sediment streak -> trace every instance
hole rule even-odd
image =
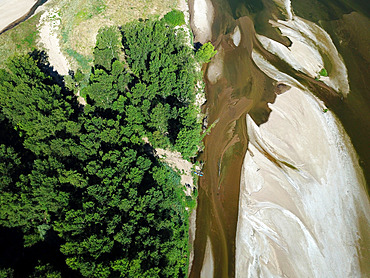
[[[270,105],[272,111],[268,121],[260,126],[256,125],[250,116],[246,117],[249,140],[249,146],[245,158],[242,171],[238,221],[236,240],[236,277],[362,277],[360,264],[367,262],[361,253],[359,243],[364,238],[369,237],[370,219],[370,206],[365,188],[366,184],[357,156],[349,138],[341,124],[331,111],[326,111],[324,104],[314,96],[300,83],[292,77],[279,71],[258,53],[254,51],[252,57],[258,67],[270,77],[292,87],[286,92],[277,96],[275,103]],[[320,55],[331,53],[329,59],[338,61],[327,79],[323,81],[345,97],[349,92],[346,68],[344,64],[326,32],[314,24],[295,17],[288,1],[283,1],[287,9],[288,20],[275,23],[294,43],[289,49],[265,37],[259,36],[259,40],[267,50],[283,59],[294,68],[312,76],[322,67],[323,59]],[[316,44],[308,43],[314,38],[321,38],[321,42]],[[297,32],[297,26],[306,31]],[[300,55],[299,51],[304,51],[306,55]],[[366,229],[360,229],[361,224]]]

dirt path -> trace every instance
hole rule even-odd
[[[155,149],[157,156],[162,159],[169,165],[180,173],[181,177],[181,184],[185,186],[186,190],[186,194],[187,196],[191,196],[193,188],[194,188],[193,176],[192,174],[194,170],[193,169],[195,168],[193,164],[187,160],[183,159],[181,153],[157,148],[158,149]]]
[[[67,75],[70,68],[69,62],[62,52],[60,47],[58,33],[58,29],[60,25],[61,19],[57,11],[51,9],[45,11],[40,18],[40,22],[38,26],[40,38],[39,45],[45,48],[49,57],[49,61],[51,66],[61,75]]]

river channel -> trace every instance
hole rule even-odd
[[[319,81],[291,68],[287,63],[264,49],[256,38],[256,33],[263,35],[283,44],[289,46],[291,42],[269,23],[270,19],[284,19],[280,8],[271,0],[254,0],[250,1],[232,0],[212,0],[214,11],[214,19],[212,27],[212,42],[218,51],[215,61],[204,67],[207,101],[203,108],[204,112],[208,114],[208,123],[217,123],[209,135],[204,138],[205,152],[198,158],[205,162],[203,170],[204,175],[199,182],[199,192],[194,247],[194,258],[189,277],[235,277],[236,232],[238,223],[240,184],[243,163],[248,146],[248,133],[246,123],[248,113],[258,126],[268,121],[271,110],[268,103],[273,103],[278,95],[287,89],[262,72],[252,60],[252,50],[258,50],[264,58],[282,72],[293,77],[305,86],[331,110],[340,121],[350,138],[359,158],[359,161],[367,182],[366,192],[368,196],[370,176],[370,150],[368,142],[370,135],[370,96],[368,92],[370,71],[370,53],[367,48],[370,42],[369,1],[316,1],[292,0],[292,7],[296,15],[317,24],[330,35],[347,68],[350,91],[347,97],[340,96],[330,87]],[[240,43],[236,46],[232,36],[238,28],[240,32]],[[205,272],[201,270],[211,255],[212,267]],[[369,245],[368,239],[364,238],[360,248],[367,249]],[[326,60],[325,64],[330,72],[330,61]],[[369,223],[364,223],[363,229],[367,229]],[[218,67],[216,77],[214,67]],[[364,255],[369,256],[368,250]],[[365,272],[370,270],[365,267]]]

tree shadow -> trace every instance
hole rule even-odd
[[[36,61],[38,66],[42,72],[46,74],[48,76],[52,77],[53,83],[55,83],[64,88],[64,80],[63,76],[59,75],[59,74],[50,63],[48,59],[49,58],[46,52],[43,50],[34,49],[34,50],[28,53],[32,59]]]
[[[46,80],[45,84],[50,85],[57,85],[62,88],[62,93],[66,99],[71,105],[74,111],[82,112],[84,108],[80,106],[77,100],[77,97],[74,92],[67,88],[64,81],[64,76],[60,75],[49,62],[47,53],[43,50],[35,49],[27,54],[36,62],[38,67],[46,76],[51,77],[50,82]],[[74,73],[70,69],[69,74],[73,77]],[[77,117],[77,114],[75,112],[75,117]]]

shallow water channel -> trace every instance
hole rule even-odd
[[[269,37],[289,47],[290,41],[268,23],[269,19],[284,19],[282,12],[272,0],[268,1],[212,0],[215,15],[212,31],[212,41],[218,50],[218,54],[213,62],[206,66],[205,71],[207,102],[203,108],[208,114],[208,123],[218,122],[204,140],[205,148],[199,159],[205,162],[203,170],[204,176],[200,178],[194,249],[194,258],[189,277],[235,277],[235,239],[237,227],[241,172],[244,159],[248,146],[248,139],[246,123],[247,112],[258,125],[267,122],[271,111],[267,103],[273,103],[277,95],[284,92],[286,88],[263,73],[252,60],[252,49],[256,50],[280,71],[293,77],[305,86],[329,108],[338,117],[349,136],[359,157],[359,162],[367,181],[367,194],[370,178],[370,150],[368,142],[370,135],[370,95],[368,91],[370,71],[370,54],[367,48],[370,41],[369,9],[366,1],[293,1],[292,6],[295,14],[317,24],[328,32],[347,67],[350,90],[348,97],[341,97],[331,88],[325,84],[295,70],[282,60],[264,49],[256,38],[256,33]],[[211,269],[207,268],[208,273],[202,270],[204,262],[209,260],[209,251],[206,255],[207,240],[209,242],[213,260]],[[241,36],[240,45],[235,45],[232,36],[238,25]],[[369,248],[369,239],[364,238],[361,244],[363,249]],[[326,66],[330,72],[330,61],[324,61]],[[368,224],[365,220],[363,229],[367,230]],[[368,250],[364,255],[369,256]],[[370,270],[365,267],[365,272]]]

